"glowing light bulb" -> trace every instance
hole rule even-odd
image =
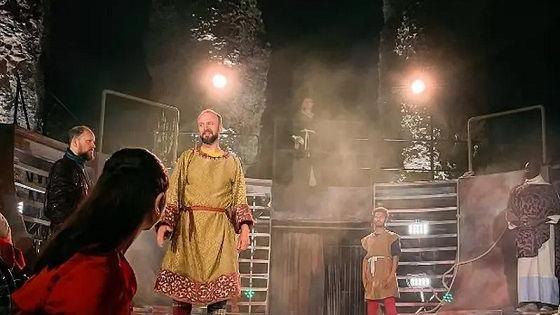
[[[223,74],[217,73],[219,74],[215,74],[212,78],[212,83],[214,87],[218,89],[222,89],[225,88],[228,82],[227,78]]]
[[[424,92],[426,89],[426,83],[421,79],[417,79],[413,81],[410,86],[412,93],[416,94],[420,94]]]

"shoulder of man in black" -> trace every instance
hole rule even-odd
[[[68,177],[71,177],[77,175],[81,170],[80,165],[79,167],[77,163],[66,157],[64,157],[58,160],[53,164],[49,173],[49,177],[52,175]]]

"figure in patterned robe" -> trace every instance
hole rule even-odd
[[[157,231],[162,224],[171,228],[171,241],[163,260],[161,270],[156,278],[155,291],[171,297],[175,302],[174,314],[188,314],[192,305],[209,305],[209,314],[223,314],[210,310],[215,305],[220,304],[216,309],[225,309],[225,301],[240,295],[240,278],[238,270],[238,250],[241,249],[236,234],[252,225],[253,219],[246,198],[246,189],[244,175],[239,158],[232,153],[220,149],[204,151],[204,147],[198,146],[183,153],[178,160],[170,181],[170,187],[167,194],[168,202]],[[206,117],[203,112],[199,119]],[[182,307],[184,312],[176,311]]]
[[[519,304],[528,303],[522,306],[522,311],[530,305],[535,310],[534,302],[550,306],[558,305],[559,294],[558,277],[560,268],[558,239],[560,239],[558,220],[560,212],[560,200],[552,185],[548,183],[539,175],[533,179],[528,180],[523,184],[514,188],[510,193],[507,216],[509,228],[514,230],[517,246],[518,268],[518,300]]]

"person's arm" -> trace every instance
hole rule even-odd
[[[390,272],[387,277],[385,281],[385,286],[387,286],[392,282],[396,281],[396,274],[398,266],[400,254],[401,254],[401,249],[400,238],[397,238],[391,245],[392,266]]]
[[[159,246],[163,246],[164,240],[172,234],[176,226],[181,209],[182,204],[181,195],[181,191],[186,183],[186,169],[185,169],[192,151],[189,150],[183,153],[179,158],[169,180],[169,186],[166,195],[166,204],[159,220],[155,225],[155,229],[157,236],[157,241]]]
[[[372,278],[369,264],[368,260],[367,249],[367,236],[361,239],[361,241],[362,248],[363,248],[365,252],[362,264],[362,282],[365,289],[367,285],[367,283],[371,282]]]
[[[233,207],[229,209],[230,215],[230,219],[234,227],[236,233],[239,233],[238,250],[244,250],[248,248],[250,239],[249,240],[250,229],[254,222],[251,210],[247,203],[246,190],[246,186],[244,174],[239,158],[235,157],[235,174],[232,187],[233,187]]]
[[[396,276],[396,274],[398,266],[399,260],[399,256],[393,256],[393,263],[392,267],[391,274],[392,275]]]
[[[369,268],[369,264],[366,256],[364,256],[362,266],[362,280],[363,286],[365,289],[367,284],[371,279],[371,274]]]
[[[516,212],[517,209],[519,209],[519,204],[518,195],[516,192],[519,186],[517,186],[511,190],[508,199],[508,203],[506,211],[506,216],[505,216],[507,224],[508,229],[512,230],[515,229],[521,225],[520,219]]]

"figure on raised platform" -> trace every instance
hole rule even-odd
[[[386,229],[386,223],[390,214],[387,209],[382,207],[378,207],[373,210],[373,217],[372,224],[373,232],[362,239],[361,243],[366,252],[362,266],[362,279],[364,287],[367,311],[367,315],[376,315],[380,304],[383,304],[387,315],[397,315],[396,300],[399,296],[398,286],[396,274],[399,258],[401,252],[400,239],[399,235]]]
[[[518,312],[548,312],[556,309],[559,302],[559,288],[558,277],[560,273],[560,232],[558,223],[560,218],[560,198],[551,184],[545,181],[541,173],[541,163],[531,162],[526,164],[526,179],[524,183],[511,190],[508,204],[507,215],[508,227],[515,232],[518,262],[517,270],[518,282]]]
[[[293,125],[292,138],[294,141],[294,147],[296,154],[296,160],[294,164],[294,176],[296,182],[303,182],[307,185],[313,187],[318,185],[318,176],[316,167],[316,163],[314,163],[316,150],[315,146],[317,145],[312,139],[316,138],[317,133],[315,113],[312,111],[315,104],[313,99],[307,96],[303,101],[300,109],[295,115],[293,119]]]
[[[167,205],[161,220],[156,226],[158,243],[162,247],[165,238],[170,237],[171,241],[162,263],[161,270],[156,278],[155,291],[166,295],[173,299],[173,315],[191,314],[192,305],[208,305],[208,314],[225,314],[226,301],[240,295],[240,277],[238,269],[238,251],[247,249],[249,245],[249,235],[253,220],[247,201],[244,175],[239,158],[232,153],[221,149],[219,145],[219,134],[222,129],[222,117],[214,110],[205,110],[197,117],[198,129],[202,145],[184,151],[178,160],[171,178]]]
[[[62,158],[55,162],[51,168],[48,179],[46,189],[44,212],[46,217],[50,220],[50,231],[51,236],[57,232],[65,221],[77,208],[87,195],[92,185],[84,164],[94,158],[95,142],[95,136],[91,129],[85,126],[76,126],[69,130],[68,134],[69,146]]]

